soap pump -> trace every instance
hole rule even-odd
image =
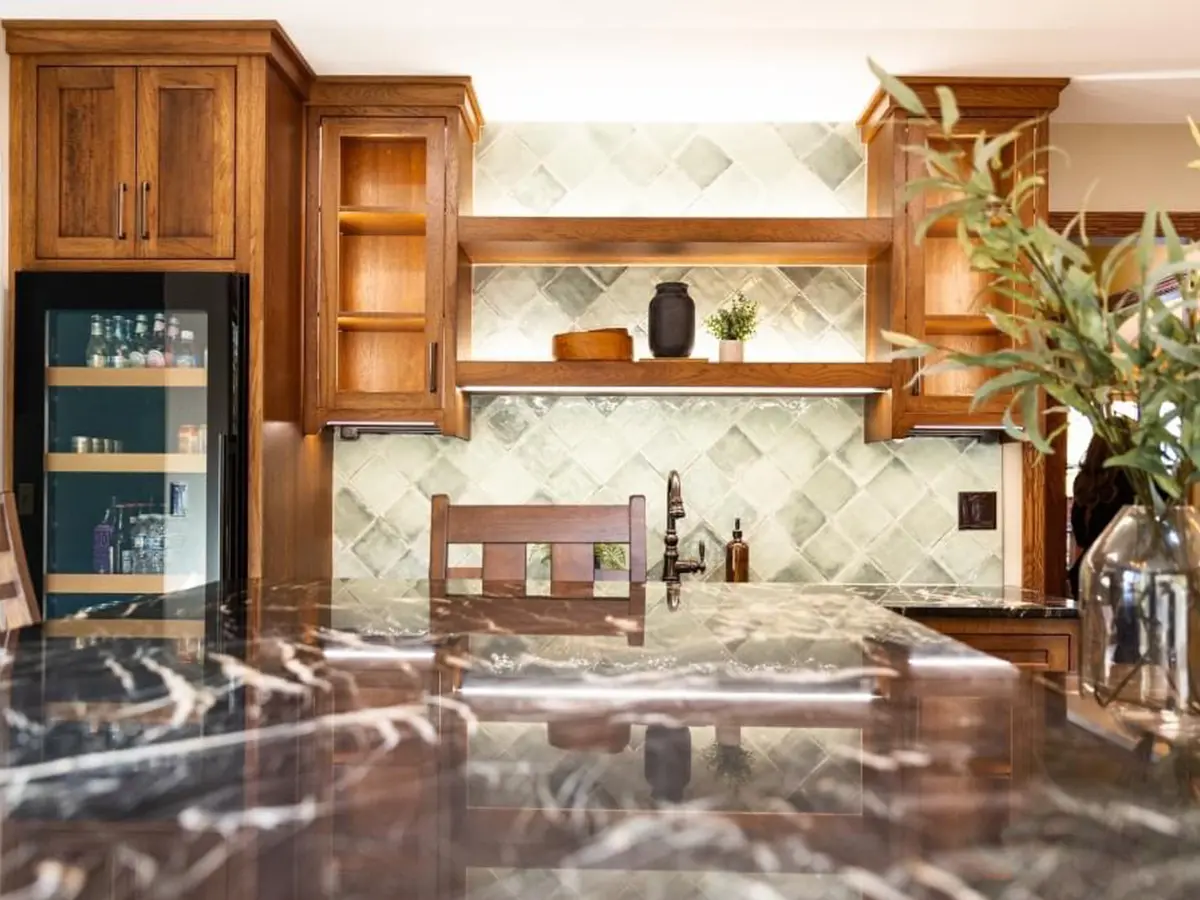
[[[732,538],[725,546],[725,581],[739,583],[749,582],[749,545],[742,538],[740,518],[736,518]]]

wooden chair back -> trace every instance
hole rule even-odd
[[[15,495],[12,491],[0,492],[0,630],[7,631],[39,623],[41,619],[40,605],[33,589],[21,536]]]
[[[452,505],[446,495],[433,496],[429,578],[435,583],[453,579],[482,579],[485,590],[510,590],[526,585],[528,544],[549,544],[551,594],[578,594],[578,586],[599,581],[627,581],[638,586],[646,583],[646,513],[644,496],[632,496],[628,505],[560,505],[488,506]],[[602,543],[628,544],[628,569],[623,571],[598,570],[596,566],[594,545]],[[449,548],[453,545],[482,545],[481,567],[450,567]]]

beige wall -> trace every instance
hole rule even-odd
[[[1053,211],[1076,210],[1086,203],[1088,209],[1112,211],[1141,211],[1150,206],[1181,211],[1200,211],[1200,171],[1187,169],[1187,163],[1200,155],[1186,122],[1177,124],[1052,124],[1051,143],[1066,152],[1067,158],[1057,153],[1051,157],[1050,206]]]

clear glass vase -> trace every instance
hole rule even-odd
[[[1091,547],[1081,565],[1080,594],[1082,626],[1081,687],[1103,705],[1116,704],[1141,710],[1187,714],[1200,714],[1200,515],[1191,507],[1170,507],[1157,514],[1146,506],[1126,506]]]

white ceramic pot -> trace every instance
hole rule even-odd
[[[719,361],[722,363],[740,363],[744,361],[744,342],[735,340],[721,340],[719,343]]]
[[[718,744],[728,747],[733,747],[740,746],[741,742],[741,726],[734,724],[722,724],[716,726],[716,740]]]

